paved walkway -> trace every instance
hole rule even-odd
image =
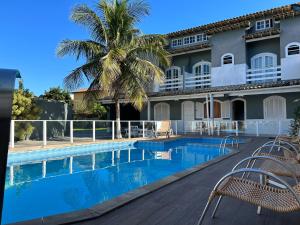
[[[265,138],[256,138],[251,143],[240,145],[241,152],[234,156],[202,170],[143,197],[136,200],[99,218],[85,222],[77,223],[83,225],[176,225],[195,225],[203,209],[211,190],[217,181],[224,175],[231,170],[234,165],[243,158],[250,155],[256,147],[269,140]],[[246,203],[229,198],[224,198],[215,219],[211,219],[210,216],[213,207],[212,206],[203,224],[216,225],[300,225],[300,212],[284,214],[275,213],[268,210],[263,210],[260,216],[256,215],[256,207]]]

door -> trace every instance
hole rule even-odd
[[[184,130],[187,131],[192,131],[193,128],[192,127],[193,123],[191,122],[194,121],[195,116],[194,107],[194,102],[190,101],[186,101],[182,103],[182,117],[184,124]]]

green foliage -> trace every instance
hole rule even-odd
[[[298,106],[295,111],[294,114],[294,118],[291,122],[290,129],[290,135],[293,136],[298,136],[300,127],[300,106]]]
[[[66,91],[62,89],[59,87],[52,87],[54,88],[50,88],[47,92],[46,90],[43,95],[42,95],[39,97],[46,100],[50,100],[61,101],[69,104],[71,103],[71,99],[70,94]]]
[[[107,114],[107,110],[104,106],[99,103],[94,103],[93,106],[92,110],[93,114],[97,116],[98,119],[106,119],[105,117]]]
[[[76,59],[85,58],[86,62],[81,66],[73,70],[64,80],[65,86],[69,89],[74,89],[84,84],[85,79],[90,82],[89,93],[96,93],[100,97],[108,96],[113,98],[117,105],[120,98],[126,97],[137,109],[141,109],[143,104],[147,98],[146,92],[154,80],[160,81],[164,75],[162,68],[169,66],[170,62],[168,53],[164,48],[166,41],[162,35],[141,35],[141,31],[136,28],[136,23],[140,21],[142,17],[149,14],[149,6],[145,1],[141,0],[130,1],[126,0],[117,0],[113,1],[103,0],[96,5],[96,11],[85,5],[79,5],[74,8],[72,13],[71,18],[75,23],[85,26],[90,32],[91,36],[90,40],[63,40],[58,47],[57,52],[57,56],[74,55]]]
[[[24,89],[22,84],[21,82],[19,89],[14,91],[14,96],[12,110],[12,118],[15,120],[34,120],[38,119],[41,112],[41,111],[37,106],[35,102],[33,93],[28,90],[29,89]],[[30,122],[19,122],[15,124],[15,134],[18,140],[23,140],[28,139],[33,132],[34,128]]]

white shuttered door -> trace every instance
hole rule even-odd
[[[165,120],[170,120],[170,111],[169,104],[165,103],[159,103],[154,106],[154,120],[158,121]]]
[[[278,96],[271,96],[263,100],[264,110],[264,119],[274,120],[281,119],[286,119],[286,99],[282,97]]]

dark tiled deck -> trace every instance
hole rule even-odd
[[[83,222],[76,224],[87,225],[140,225],[195,225],[203,209],[211,190],[217,181],[226,173],[230,171],[234,164],[251,153],[258,146],[268,140],[267,139],[256,139],[252,143],[241,145],[240,149],[240,153],[222,161],[215,165],[210,166],[204,169],[154,192],[140,198],[99,218]],[[256,207],[246,203],[229,198],[225,198],[222,202],[218,211],[215,219],[210,219],[210,215],[213,207],[209,211],[203,224],[220,225],[300,225],[300,212],[284,214],[275,213],[268,210],[263,210],[260,216],[256,215]]]

